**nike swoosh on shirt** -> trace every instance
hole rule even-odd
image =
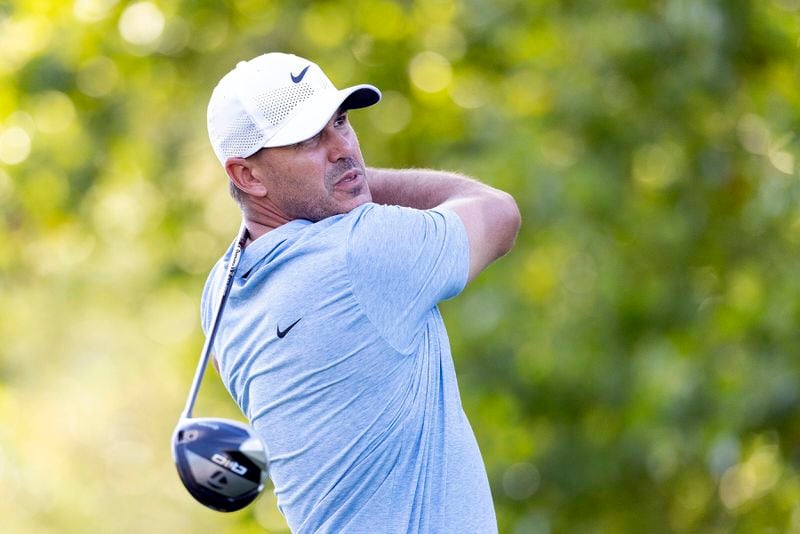
[[[295,76],[294,74],[290,72],[290,74],[292,81],[296,84],[300,82],[302,80],[310,66],[310,65],[304,68],[299,74]]]
[[[282,338],[286,336],[288,333],[302,318],[300,318],[284,330],[282,331],[279,326],[280,325],[276,325],[277,329],[277,334],[278,338]]]

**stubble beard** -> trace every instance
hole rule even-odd
[[[345,173],[356,168],[362,175],[365,184],[353,193],[353,198],[361,195],[368,186],[366,182],[366,174],[365,165],[355,158],[349,157],[337,162],[325,175],[323,185],[325,194],[314,199],[307,195],[302,194],[289,200],[293,218],[308,220],[312,222],[317,222],[332,216],[347,213],[359,205],[345,204],[333,198],[334,188],[337,180]]]

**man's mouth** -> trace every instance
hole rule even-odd
[[[351,194],[358,194],[360,191],[364,183],[363,174],[359,169],[355,168],[346,172],[339,177],[334,184],[333,188],[336,189],[345,191]]]
[[[346,185],[356,181],[359,177],[360,173],[357,169],[352,169],[341,175],[341,177],[335,182],[334,186],[342,185]]]

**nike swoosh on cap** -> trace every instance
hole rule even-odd
[[[290,76],[292,80],[295,84],[300,82],[302,80],[310,66],[310,65],[304,68],[299,74],[295,76],[294,74],[290,72]]]

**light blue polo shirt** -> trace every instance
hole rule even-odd
[[[466,285],[469,261],[465,226],[454,212],[444,209],[422,210],[366,203],[350,212],[314,223],[297,219],[262,236],[245,248],[214,346],[223,382],[266,446],[269,469],[279,507],[293,532],[358,533],[481,533],[498,531],[485,468],[472,430],[462,408],[448,338],[436,303],[456,296]],[[211,271],[202,298],[202,322],[207,331],[223,285],[230,249]]]

